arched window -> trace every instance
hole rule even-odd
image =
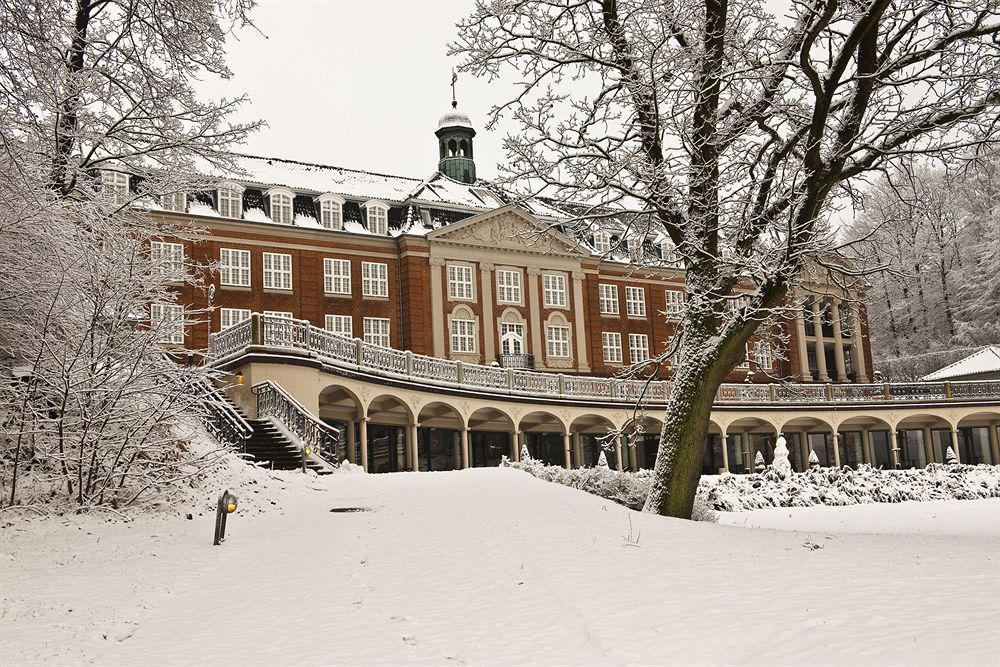
[[[339,230],[343,230],[343,214],[342,209],[344,201],[341,197],[331,194],[325,194],[318,197],[319,215],[321,225],[329,229]]]
[[[554,313],[549,316],[546,326],[546,350],[548,359],[568,359],[571,357],[570,328],[569,324],[565,317],[560,313]]]
[[[276,223],[282,224],[291,225],[293,220],[293,204],[294,194],[289,190],[282,188],[275,188],[268,191],[267,194],[270,200],[271,220]]]
[[[460,306],[455,308],[449,320],[451,350],[452,354],[467,355],[477,353],[477,321],[471,309],[465,306]]]
[[[369,201],[364,205],[366,210],[367,218],[367,230],[373,234],[384,236],[388,234],[388,222],[387,218],[388,212],[388,205],[382,202],[376,201]]]
[[[220,184],[217,191],[218,212],[220,216],[230,218],[242,218],[243,207],[242,198],[244,188],[236,183],[226,182]]]
[[[500,346],[502,355],[516,355],[525,354],[526,350],[525,337],[526,325],[521,315],[516,309],[508,308],[501,315],[499,322]]]

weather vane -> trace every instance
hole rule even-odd
[[[455,85],[458,78],[457,73],[453,67],[451,83],[452,91],[452,107],[457,109],[457,103],[455,89]]]

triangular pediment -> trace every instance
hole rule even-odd
[[[501,250],[577,256],[590,256],[589,250],[566,235],[539,220],[513,204],[505,206],[435,230],[427,234],[428,240],[453,244]]]

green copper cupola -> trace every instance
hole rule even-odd
[[[438,128],[435,133],[439,142],[439,171],[452,179],[469,184],[475,183],[476,177],[473,148],[473,139],[476,133],[468,116],[457,109],[457,102],[452,100],[452,110],[442,116],[439,121]]]

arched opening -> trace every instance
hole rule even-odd
[[[417,447],[418,469],[422,471],[432,471],[453,470],[462,468],[461,445],[461,433],[465,426],[463,418],[456,408],[441,402],[433,402],[424,406],[418,414]]]
[[[944,463],[947,449],[951,444],[951,427],[948,421],[939,416],[928,414],[909,415],[899,422],[895,434],[895,447],[900,468],[922,468],[932,462]]]
[[[442,139],[439,143],[439,147],[440,159],[444,160],[447,156],[447,151],[446,142]]]
[[[801,416],[789,420],[783,424],[780,431],[784,435],[789,453],[789,459],[794,471],[802,472],[808,469],[810,453],[814,451],[821,467],[833,467],[836,462],[836,455],[834,451],[833,429],[832,425],[825,421],[811,416]],[[767,464],[773,460],[773,456],[769,459],[765,457]]]
[[[455,157],[457,154],[457,142],[453,139],[448,141],[448,151],[449,157]]]
[[[969,464],[983,464],[996,465],[1000,464],[1000,433],[998,433],[998,424],[1000,424],[1000,411],[994,412],[986,411],[963,417],[958,424],[958,455],[961,462]]]
[[[730,424],[727,430],[727,440],[726,444],[729,472],[734,473],[748,473],[754,471],[757,454],[760,453],[766,465],[773,462],[773,452],[778,430],[771,422],[761,418],[751,417],[745,417],[736,420]]]
[[[576,467],[595,467],[598,463],[601,452],[604,452],[610,468],[616,468],[615,441],[613,433],[615,426],[610,420],[600,415],[588,414],[576,418],[570,426],[572,452],[574,460],[578,462]]]
[[[408,453],[406,429],[413,421],[412,413],[403,401],[391,395],[383,395],[372,400],[368,408],[367,442],[368,458],[367,470],[371,473],[393,472],[411,469]]]
[[[706,445],[703,457],[702,468],[702,475],[716,475],[727,470],[726,460],[724,453],[724,445],[721,428],[715,422],[710,419]]]
[[[878,468],[889,469],[895,467],[892,453],[893,443],[891,424],[877,417],[865,415],[846,419],[838,427],[838,443],[841,465],[855,468],[863,462]]]
[[[470,440],[470,466],[475,467],[495,467],[500,465],[503,456],[507,456],[513,460],[517,458],[514,451],[517,446],[514,435],[515,427],[513,420],[505,413],[498,409],[489,407],[477,410],[469,418]]]
[[[660,420],[644,414],[626,423],[623,431],[622,446],[623,469],[636,471],[642,468],[651,470],[654,466],[663,424]]]
[[[467,157],[468,153],[466,140],[462,139],[459,143],[459,155],[462,157]]]
[[[525,443],[532,458],[543,462],[548,465],[566,466],[568,457],[569,468],[573,466],[572,451],[567,452],[569,442],[563,422],[553,414],[546,412],[533,412],[521,418],[518,429],[524,434]]]
[[[322,390],[319,397],[319,416],[323,421],[340,429],[344,439],[343,445],[349,462],[357,464],[360,460],[358,451],[359,445],[359,421],[364,413],[362,402],[354,392],[341,385],[331,385]]]

